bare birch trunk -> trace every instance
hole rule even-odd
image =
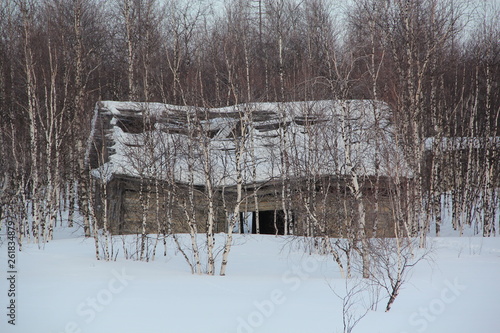
[[[239,218],[240,214],[240,207],[242,199],[242,187],[243,183],[242,164],[242,157],[245,147],[244,140],[243,136],[240,138],[235,138],[236,143],[237,143],[235,155],[236,160],[235,161],[236,167],[237,185],[236,202],[232,214],[231,218],[229,220],[227,234],[223,252],[220,274],[221,276],[225,276],[228,259],[232,244],[233,236],[233,230]],[[242,128],[246,127],[242,124]],[[245,120],[239,120],[242,122]],[[244,133],[244,129],[241,131]]]
[[[87,163],[85,159],[86,150],[88,150],[88,143],[86,147],[83,139],[80,135],[84,128],[78,122],[74,122],[77,131],[76,136],[76,148],[74,151],[78,157],[76,178],[77,176],[77,191],[79,210],[83,218],[84,237],[91,237],[90,213],[89,193],[90,189]],[[85,86],[84,81],[84,71],[83,58],[84,54],[82,30],[82,4],[81,0],[74,0],[74,29],[76,40],[74,45],[75,57],[75,91],[74,102],[75,105],[74,116],[76,120],[85,112],[84,107]]]
[[[133,23],[134,25],[132,14],[132,4],[131,0],[124,0],[122,9],[124,18],[126,36],[127,56],[127,75],[129,95],[129,100],[133,101],[137,100],[137,91],[135,81],[135,54],[133,37]]]
[[[108,229],[109,223],[108,217],[109,215],[109,208],[108,187],[108,183],[103,183],[99,185],[102,187],[103,198],[102,202],[103,204],[103,212],[104,212],[102,221],[103,225],[102,231],[104,238],[104,257],[106,261],[111,260],[111,256],[109,248],[110,248],[110,234]],[[97,219],[94,212],[93,220],[95,220],[94,224],[94,228],[97,228]],[[90,202],[93,202],[92,198]],[[93,206],[92,209],[96,209]]]
[[[188,224],[190,232],[191,246],[193,252],[194,262],[194,266],[196,274],[202,274],[201,264],[198,245],[197,240],[197,233],[198,235],[196,216],[195,210],[194,185],[194,130],[192,122],[191,115],[187,113],[187,119],[189,134],[190,135],[188,143],[188,175],[189,179],[188,192],[188,206],[184,203],[184,211]]]
[[[344,100],[342,103],[343,114],[341,118],[341,128],[342,136],[345,147],[345,152],[346,169],[350,175],[350,181],[349,188],[350,188],[355,200],[357,208],[357,240],[361,242],[361,247],[359,251],[362,258],[362,268],[363,278],[368,278],[370,275],[370,266],[368,241],[365,233],[366,219],[366,213],[358,174],[355,168],[351,153],[352,146],[351,133],[352,129],[348,123],[350,112],[349,108]]]
[[[260,222],[258,190],[257,183],[257,158],[255,152],[255,144],[254,131],[252,127],[250,130],[250,149],[252,168],[253,193],[254,208],[255,218],[253,222],[255,224],[255,228],[256,234],[260,234]],[[250,123],[253,124],[253,118],[250,118]],[[252,114],[252,110],[249,113],[250,117]]]
[[[494,143],[489,141],[492,141],[493,134],[491,130],[491,116],[494,115],[494,111],[492,107],[492,100],[493,80],[491,76],[491,67],[488,61],[486,65],[486,101],[485,105],[486,111],[486,116],[485,123],[486,127],[484,137],[484,143],[482,148],[486,150],[485,163],[483,172],[485,180],[484,179],[483,198],[484,196],[483,214],[484,218],[483,223],[483,237],[489,237],[495,234],[495,222],[493,219],[494,214],[492,214],[494,203],[494,198],[493,193],[494,189],[494,185],[492,181],[493,167],[492,159],[493,155]],[[491,58],[491,47],[488,47],[487,54],[487,58]]]
[[[156,236],[152,251],[151,260],[154,261],[156,255],[156,251],[159,241],[160,235],[163,235],[164,239],[166,238],[164,230],[160,218],[160,189],[159,178],[163,178],[163,173],[156,171],[152,173],[155,178],[154,182],[155,202],[155,212],[156,232]],[[171,207],[165,207],[165,210],[169,210]],[[166,246],[165,249],[166,252]]]
[[[214,189],[212,181],[212,175],[213,175],[211,163],[211,150],[210,145],[209,138],[202,134],[201,140],[203,140],[202,144],[203,154],[203,165],[205,180],[205,188],[208,204],[207,228],[206,232],[207,244],[207,253],[208,259],[207,274],[210,275],[214,275],[215,262],[214,255],[214,229],[215,219],[214,196]]]
[[[141,177],[140,184],[140,190],[139,194],[142,212],[141,222],[140,245],[140,252],[139,260],[144,260],[149,261],[149,253],[147,253],[147,249],[149,241],[147,231],[148,213],[150,205],[150,199],[151,195],[150,190],[149,181],[144,179],[144,177]]]
[[[95,250],[96,259],[100,261],[100,251],[99,247],[100,243],[99,233],[98,222],[97,218],[95,214],[95,208],[93,200],[89,200],[89,215],[88,213],[89,220],[92,224],[92,235],[94,240]],[[97,185],[94,183],[98,180],[94,180],[89,184],[95,188]],[[106,200],[107,198],[103,196],[102,200]],[[108,212],[104,211],[104,215],[108,214],[106,213]]]
[[[35,90],[36,84],[36,77],[34,71],[34,64],[32,48],[30,43],[32,24],[30,16],[33,14],[27,6],[32,3],[26,3],[22,1],[19,4],[22,16],[23,32],[23,48],[24,64],[28,104],[27,110],[29,119],[29,129],[31,157],[31,166],[32,182],[31,191],[32,213],[33,219],[31,231],[35,243],[39,244],[40,226],[42,222],[41,216],[40,188],[39,163],[39,151],[38,146],[39,142],[38,133],[39,128],[38,121],[38,104]]]

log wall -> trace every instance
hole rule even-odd
[[[151,183],[142,186],[143,193],[141,197],[140,179],[122,177],[116,177],[107,184],[108,206],[108,228],[114,234],[138,234],[142,232],[143,213],[146,212],[146,227],[147,233],[189,233],[189,225],[185,210],[187,204],[189,215],[193,213],[189,208],[188,191],[186,186],[178,185],[174,188],[169,188],[164,184],[155,186]],[[356,209],[354,201],[347,191],[338,191],[339,187],[334,187],[327,195],[326,202],[321,194],[316,195],[316,202],[308,212],[304,204],[304,198],[299,196],[297,191],[293,191],[289,214],[291,216],[290,231],[295,235],[345,237],[352,235],[356,227]],[[385,194],[379,195],[379,211],[376,217],[374,208],[375,204],[374,194],[368,189],[363,199],[366,211],[366,224],[365,233],[369,236],[390,237],[394,235],[394,221],[389,197]],[[258,211],[263,212],[277,211],[282,213],[281,188],[276,188],[277,184],[269,184],[260,188],[258,192]],[[196,188],[194,194],[195,208],[194,212],[197,230],[200,234],[206,232],[207,210],[206,199],[202,188]],[[222,200],[222,193],[218,192],[216,198],[216,217],[215,232],[227,232],[227,221]],[[243,201],[240,207],[240,212],[253,212],[257,210],[255,206],[252,188],[246,188]],[[235,204],[235,197],[234,189],[225,188],[224,193],[226,205],[230,213]],[[101,200],[99,217],[102,225],[102,209],[103,205]],[[376,235],[373,231],[375,219],[378,221]],[[315,214],[316,222],[311,218],[311,213]],[[168,200],[169,189],[173,198]],[[102,197],[102,194],[95,197]]]

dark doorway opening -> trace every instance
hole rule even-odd
[[[285,223],[284,212],[280,210],[275,211],[259,211],[259,218],[260,234],[284,235]],[[254,234],[256,234],[255,211],[253,215],[252,232]]]

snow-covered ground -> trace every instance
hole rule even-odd
[[[83,238],[67,229],[58,231],[57,239],[47,244],[43,250],[34,245],[25,245],[22,252],[17,252],[16,311],[15,326],[8,324],[9,288],[6,241],[1,246],[0,262],[3,274],[0,286],[1,313],[0,332],[41,332],[45,333],[80,332],[104,333],[153,332],[183,333],[188,332],[243,332],[302,333],[343,332],[342,302],[338,296],[345,292],[345,284],[335,263],[331,258],[307,255],[290,244],[290,238],[269,236],[238,235],[231,253],[227,277],[192,275],[182,257],[171,244],[166,257],[160,256],[150,263],[126,260],[119,254],[116,262],[95,261],[93,240]],[[461,237],[429,238],[434,249],[430,260],[418,263],[389,313],[384,311],[386,300],[382,298],[377,309],[369,312],[354,329],[355,333],[471,332],[500,333],[500,238]]]

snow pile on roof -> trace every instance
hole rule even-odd
[[[282,177],[296,178],[308,175],[350,175],[353,168],[360,176],[376,175],[389,176],[396,174],[403,175],[406,169],[401,152],[394,141],[389,120],[389,109],[386,104],[369,100],[341,100],[279,103],[250,103],[221,108],[209,108],[186,107],[155,103],[113,102],[109,101],[100,102],[98,106],[100,117],[108,121],[105,131],[106,140],[113,143],[109,148],[109,160],[93,172],[94,176],[109,180],[114,175],[124,175],[136,177],[170,179],[180,182],[204,185],[208,173],[214,185],[235,185],[237,175],[237,151],[242,151],[240,162],[244,183],[264,182]],[[350,152],[352,166],[347,163],[346,152]]]

